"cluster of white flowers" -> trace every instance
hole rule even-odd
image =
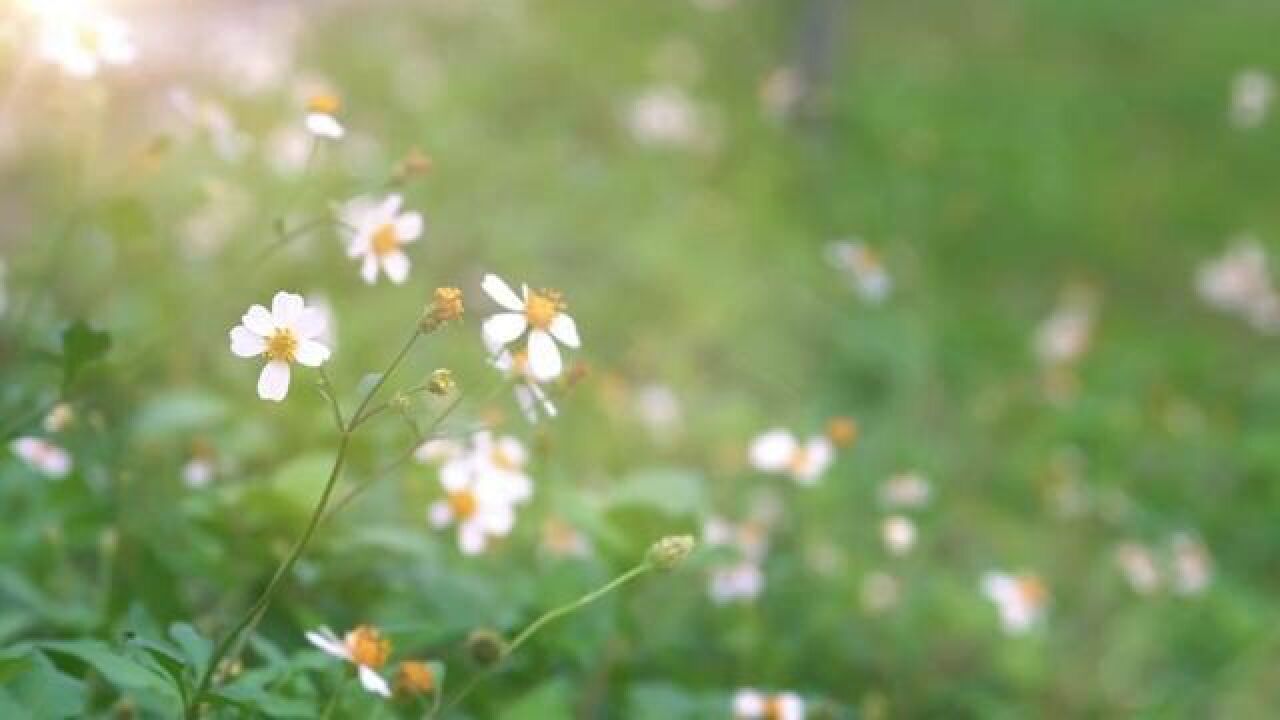
[[[792,433],[783,429],[772,429],[756,437],[750,445],[748,453],[750,464],[760,472],[788,475],[801,485],[815,485],[835,460],[835,446],[826,435],[815,435],[802,442]]]
[[[720,605],[737,602],[748,602],[757,598],[764,589],[765,581],[763,562],[767,553],[772,520],[758,512],[756,517],[740,523],[735,523],[717,516],[708,517],[703,526],[702,543],[708,547],[725,547],[731,549],[736,556],[732,561],[714,566],[709,571],[708,591],[713,602]]]
[[[1036,574],[1026,573],[1015,575],[1002,572],[988,572],[982,579],[983,592],[995,605],[998,611],[1003,629],[1007,634],[1021,634],[1027,632],[1040,622],[1045,613],[1049,599],[1048,588]]]
[[[1138,594],[1149,595],[1165,587],[1180,595],[1193,595],[1201,593],[1207,588],[1212,578],[1212,561],[1208,551],[1202,542],[1188,532],[1176,532],[1169,539],[1166,553],[1160,553],[1148,546],[1134,541],[1121,542],[1115,549],[1115,563],[1130,586]]]
[[[80,78],[93,77],[105,65],[124,65],[132,62],[137,54],[128,26],[122,21],[84,0],[25,0],[25,4],[37,22],[37,38],[39,53],[43,59],[58,66],[69,75]]]
[[[1206,303],[1222,311],[1239,315],[1260,332],[1274,333],[1280,330],[1280,296],[1273,287],[1267,264],[1267,254],[1255,237],[1245,235],[1236,238],[1222,255],[1202,264],[1197,271],[1196,288]]]
[[[834,269],[843,274],[860,297],[867,302],[878,304],[887,299],[892,290],[893,283],[878,253],[864,242],[856,238],[829,242],[825,252],[827,261]]]
[[[422,462],[439,466],[439,479],[446,496],[429,507],[428,518],[433,527],[442,528],[456,525],[458,546],[464,554],[473,555],[483,552],[492,542],[509,534],[514,527],[516,507],[530,501],[533,491],[533,483],[526,471],[528,456],[522,444],[512,436],[494,437],[488,432],[482,431],[471,436],[468,443],[445,439],[430,440],[416,451],[416,457]]]

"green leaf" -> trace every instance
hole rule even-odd
[[[227,414],[227,402],[214,394],[192,389],[166,392],[151,400],[144,405],[134,420],[134,428],[139,438],[147,440],[175,436],[184,436],[214,424]]]
[[[176,706],[179,701],[178,695],[167,678],[153,669],[119,653],[103,642],[90,640],[55,642],[42,643],[41,647],[50,652],[65,654],[78,658],[94,668],[112,685],[122,691],[143,691],[158,695]]]
[[[109,333],[93,330],[84,320],[77,320],[62,331],[61,342],[62,346],[61,350],[63,367],[63,387],[69,386],[84,367],[102,359],[110,348],[111,342]]]
[[[44,654],[29,648],[8,653],[0,659],[0,666],[16,672],[0,681],[4,686],[4,698],[0,700],[0,717],[11,718],[33,717],[52,718],[83,717],[87,698],[85,683],[59,671]],[[16,714],[6,705],[5,700],[25,711]]]
[[[544,683],[523,696],[499,715],[504,720],[541,720],[547,718],[566,718],[573,717],[574,713],[565,681],[558,679]]]
[[[682,515],[699,513],[707,508],[708,502],[703,478],[695,471],[677,468],[648,468],[628,474],[606,495],[606,503],[612,506],[637,505],[648,507],[669,515]]]
[[[169,629],[169,636],[177,643],[188,663],[194,670],[196,676],[203,675],[212,652],[213,642],[204,637],[193,627],[186,623],[173,623]]]

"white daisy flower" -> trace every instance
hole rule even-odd
[[[887,550],[892,554],[898,556],[904,555],[912,549],[915,543],[917,535],[915,525],[909,518],[899,515],[893,515],[884,519],[881,529],[882,539]]]
[[[231,352],[245,358],[265,355],[268,361],[260,375],[257,387],[260,398],[280,402],[287,394],[290,382],[290,364],[296,362],[309,367],[319,367],[330,357],[330,350],[315,339],[326,331],[324,315],[315,308],[306,306],[303,298],[299,295],[281,291],[274,295],[271,311],[261,305],[252,305],[242,318],[242,323],[230,331]]]
[[[990,572],[983,576],[982,585],[984,594],[996,605],[1004,631],[1010,634],[1020,634],[1026,632],[1042,618],[1049,599],[1048,590],[1038,576],[1031,574],[1014,575],[998,572]]]
[[[377,671],[386,663],[391,651],[391,643],[375,628],[368,625],[361,625],[348,632],[343,638],[339,638],[326,626],[305,633],[306,639],[318,648],[330,655],[357,665],[360,683],[368,692],[385,697],[391,697],[391,690],[388,683]]]
[[[33,469],[51,478],[61,478],[70,473],[73,465],[70,454],[60,447],[44,439],[29,436],[16,438],[10,443],[11,452]]]
[[[527,351],[520,349],[513,352],[503,349],[491,361],[492,365],[506,377],[514,382],[513,391],[521,411],[530,423],[535,423],[543,416],[553,419],[557,414],[557,408],[539,382],[530,372]]]
[[[872,303],[879,303],[885,300],[892,290],[892,279],[885,268],[879,254],[867,244],[857,239],[848,239],[829,243],[826,248],[827,261],[836,269],[848,277],[854,288],[863,299]]]
[[[1154,555],[1148,547],[1135,542],[1123,542],[1115,548],[1115,561],[1133,591],[1142,595],[1148,595],[1160,588],[1161,576]]]
[[[813,436],[803,444],[787,430],[775,429],[761,434],[751,444],[749,450],[749,462],[758,470],[769,473],[788,474],[799,483],[812,486],[819,480],[834,460],[834,448],[830,440],[824,436]]]
[[[1064,291],[1058,305],[1037,329],[1033,341],[1034,350],[1042,363],[1049,366],[1070,364],[1082,357],[1088,350],[1091,340],[1094,322],[1093,313],[1095,301],[1091,291],[1078,287],[1072,287]]]
[[[714,567],[709,571],[708,592],[713,602],[720,605],[738,602],[750,602],[759,596],[764,589],[765,577],[761,568],[755,561],[747,560],[733,564]]]
[[[308,97],[306,102],[307,110],[304,123],[308,131],[317,138],[336,140],[345,136],[345,128],[337,118],[337,114],[341,107],[341,100],[337,94],[329,92],[318,92]]]
[[[890,507],[913,508],[919,508],[928,503],[931,493],[930,483],[917,471],[908,471],[893,475],[885,481],[880,490],[880,497],[882,502]]]
[[[453,441],[430,440],[415,452],[419,460],[440,464],[439,478],[446,494],[445,498],[432,504],[429,509],[428,518],[433,527],[440,528],[457,525],[459,549],[465,554],[474,555],[483,552],[491,540],[507,536],[514,527],[516,505],[527,502],[532,496],[532,481],[524,471],[527,455],[522,445],[511,437],[494,438],[487,432],[474,434],[468,447]]]
[[[59,66],[69,75],[82,78],[92,77],[105,65],[126,65],[136,58],[136,50],[130,38],[129,27],[119,19],[76,0],[43,0],[31,5],[39,25],[37,41],[40,55],[46,60]]]
[[[407,279],[410,267],[410,261],[402,246],[417,240],[423,231],[423,218],[418,212],[401,212],[402,198],[399,194],[391,194],[381,201],[363,197],[350,200],[340,211],[342,223],[348,228],[348,257],[362,258],[361,275],[366,283],[375,284],[380,268],[394,284],[401,284]]]
[[[733,699],[733,713],[735,720],[802,720],[805,712],[803,699],[797,694],[790,692],[767,694],[752,688],[745,688],[737,691]]]
[[[508,311],[493,315],[484,322],[482,329],[484,339],[490,351],[496,354],[528,333],[526,353],[530,375],[539,382],[546,382],[559,376],[564,368],[557,341],[571,348],[580,347],[580,339],[574,320],[564,312],[565,306],[560,293],[554,290],[531,291],[527,285],[522,286],[522,296],[517,296],[507,283],[494,274],[487,274],[482,281],[482,288],[499,305]]]
[[[701,115],[693,100],[679,87],[663,86],[650,89],[638,95],[628,106],[624,122],[635,140],[643,145],[676,147],[693,145],[704,138],[705,132]]]

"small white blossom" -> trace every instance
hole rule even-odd
[[[768,694],[752,688],[746,688],[736,691],[733,700],[733,715],[736,720],[803,720],[805,711],[804,701],[799,695],[789,692],[774,694]]]
[[[676,87],[658,87],[643,92],[632,101],[627,110],[625,122],[632,135],[639,143],[647,145],[676,147],[693,145],[705,137],[701,115],[694,103],[684,91]]]
[[[330,350],[315,339],[326,331],[323,313],[313,307],[306,307],[304,299],[298,295],[282,291],[274,295],[271,311],[261,305],[252,305],[242,318],[242,322],[230,331],[231,352],[240,357],[266,356],[267,362],[259,377],[257,388],[260,398],[279,402],[286,397],[290,383],[290,365],[295,362],[311,367],[321,366],[330,357]]]
[[[33,469],[51,478],[61,478],[70,473],[73,464],[70,454],[60,447],[44,439],[29,436],[16,438],[10,443],[10,448],[14,455],[23,461]]]
[[[736,602],[747,602],[755,599],[763,591],[765,580],[763,572],[758,563],[748,560],[733,564],[715,567],[710,570],[708,589],[712,601],[721,605]]]
[[[1115,560],[1117,565],[1134,592],[1144,595],[1150,594],[1158,589],[1161,584],[1161,576],[1153,553],[1146,546],[1133,542],[1124,542],[1117,546],[1115,552]]]
[[[1275,93],[1275,84],[1271,76],[1262,70],[1254,69],[1246,69],[1237,74],[1232,83],[1231,102],[1229,112],[1230,120],[1235,126],[1246,129],[1257,127],[1265,120]]]
[[[581,344],[575,321],[565,311],[565,305],[559,292],[552,290],[530,290],[527,285],[522,286],[522,294],[518,296],[505,281],[493,274],[487,274],[482,281],[482,288],[504,311],[487,318],[482,327],[483,338],[491,353],[497,354],[527,334],[528,338],[524,351],[530,376],[539,382],[546,382],[559,376],[563,370],[563,361],[556,341],[570,348],[578,348]]]
[[[1208,550],[1203,543],[1187,532],[1175,533],[1170,542],[1173,568],[1173,588],[1177,593],[1187,595],[1198,594],[1206,590],[1212,578],[1212,561]]]
[[[1093,330],[1095,298],[1093,291],[1081,286],[1071,286],[1064,290],[1056,307],[1037,329],[1033,342],[1035,352],[1042,363],[1048,366],[1058,366],[1070,364],[1082,357],[1089,348]]]
[[[930,483],[921,474],[915,471],[908,471],[893,475],[885,481],[880,490],[881,502],[890,507],[895,507],[913,509],[922,507],[928,503],[931,493]]]
[[[805,485],[814,485],[834,461],[834,448],[830,440],[824,436],[815,436],[802,443],[787,430],[775,429],[764,433],[753,440],[749,449],[749,459],[753,467],[763,472],[789,475],[798,482]]]
[[[1013,575],[997,572],[989,572],[983,578],[982,585],[984,593],[996,606],[1005,632],[1011,634],[1021,634],[1032,628],[1043,616],[1049,598],[1047,588],[1037,576],[1031,574]]]
[[[878,253],[867,244],[855,238],[828,243],[826,250],[826,256],[830,265],[838,271],[846,275],[855,290],[865,301],[876,304],[883,302],[892,291],[893,283]]]
[[[373,284],[377,280],[379,269],[395,284],[401,284],[407,279],[411,263],[402,246],[418,239],[423,231],[423,218],[418,212],[401,212],[402,198],[399,194],[392,194],[380,201],[365,197],[356,198],[348,202],[341,210],[341,221],[347,227],[349,257],[362,259],[360,274],[366,283]]]
[[[1268,270],[1266,253],[1261,244],[1252,236],[1243,235],[1234,240],[1230,248],[1219,257],[1202,264],[1197,272],[1196,283],[1198,292],[1207,303],[1222,311],[1238,314],[1261,332],[1280,332],[1280,297],[1275,290]]]
[[[900,556],[908,553],[914,546],[916,539],[916,529],[914,524],[909,518],[899,515],[892,515],[883,520],[881,530],[882,538],[886,548],[891,554]]]
[[[42,0],[30,4],[37,20],[39,53],[46,60],[59,66],[69,75],[82,78],[92,77],[105,65],[126,65],[136,58],[136,50],[131,40],[128,26],[121,20],[79,0]]]
[[[341,101],[336,93],[325,91],[317,91],[310,94],[306,100],[307,111],[304,121],[305,126],[310,133],[318,138],[332,140],[337,140],[343,138],[345,134],[345,128],[339,120],[337,114],[341,107]]]
[[[339,638],[326,626],[305,633],[306,639],[325,653],[356,665],[361,686],[368,692],[385,697],[391,697],[391,690],[385,679],[377,671],[385,664],[390,653],[390,643],[374,628],[362,624],[349,632],[343,638]]]
[[[551,419],[557,415],[557,409],[540,383],[532,374],[529,367],[527,351],[521,348],[513,352],[503,348],[491,361],[492,365],[513,383],[513,391],[520,409],[529,422],[535,423],[543,416]]]

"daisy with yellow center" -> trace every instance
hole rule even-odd
[[[329,655],[348,661],[357,666],[357,673],[362,686],[369,692],[390,698],[391,692],[388,682],[377,672],[387,661],[391,652],[391,643],[374,626],[360,625],[347,633],[343,638],[339,638],[327,627],[321,627],[314,631],[308,631],[305,635],[308,641]]]
[[[834,459],[834,447],[830,439],[825,436],[815,436],[802,443],[791,433],[782,429],[775,429],[763,433],[752,441],[748,452],[751,465],[761,472],[789,475],[798,482],[805,485],[814,485],[830,466]]]
[[[362,259],[361,275],[366,283],[375,284],[380,270],[395,284],[402,284],[408,277],[410,261],[402,246],[418,239],[423,230],[423,218],[418,212],[401,212],[402,198],[399,194],[392,194],[380,201],[365,197],[356,198],[348,202],[341,211],[341,221],[348,231],[348,257]]]
[[[337,94],[329,91],[321,91],[311,94],[306,101],[306,111],[305,124],[309,132],[316,137],[335,140],[342,138],[345,134],[345,129],[336,117],[341,107],[341,100]]]
[[[789,692],[770,694],[751,688],[743,688],[736,693],[733,700],[733,713],[735,720],[801,720],[804,716],[804,701],[799,695]]]
[[[82,78],[92,77],[105,65],[126,65],[136,58],[136,50],[131,40],[128,27],[120,20],[92,7],[82,0],[40,0],[28,3],[38,23],[38,43],[41,57],[59,66],[69,75]]]
[[[429,506],[428,518],[436,529],[457,525],[459,549],[465,554],[472,555],[482,553],[492,540],[507,536],[514,526],[516,505],[528,502],[532,495],[532,481],[523,471],[527,456],[519,441],[509,437],[494,438],[486,431],[474,435],[467,445],[449,440],[435,440],[427,442],[417,450],[416,455],[421,462],[440,464],[439,476],[445,497]]]
[[[983,577],[983,593],[996,605],[1004,631],[1010,634],[1020,634],[1029,630],[1042,618],[1049,599],[1048,589],[1044,583],[1037,575],[1026,573],[1015,575],[998,572],[990,572]]]
[[[482,281],[482,287],[493,300],[506,311],[493,315],[484,322],[482,329],[484,339],[490,351],[496,355],[527,334],[528,338],[525,351],[529,376],[537,382],[546,382],[559,376],[563,370],[563,363],[557,341],[567,347],[579,348],[580,340],[575,322],[565,311],[566,306],[559,291],[550,290],[532,290],[522,285],[522,295],[517,295],[505,281],[493,274],[487,274]]]
[[[302,296],[286,292],[277,292],[273,299],[271,310],[254,304],[242,318],[242,322],[230,331],[231,351],[242,358],[265,356],[267,361],[258,379],[258,394],[263,399],[280,402],[287,394],[290,382],[291,364],[296,362],[309,367],[319,367],[330,357],[330,350],[315,339],[326,333],[326,321],[324,313],[315,307],[307,307]]]

